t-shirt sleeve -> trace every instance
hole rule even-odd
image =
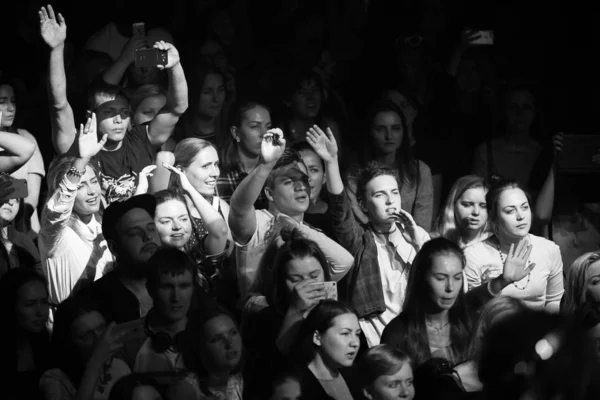
[[[549,273],[546,291],[546,304],[554,302],[560,302],[564,293],[563,270],[563,263],[559,247],[553,243],[549,243],[551,246],[549,257],[550,265],[550,273]]]
[[[25,130],[19,130],[19,134],[25,137],[35,143],[35,149],[34,153],[28,162],[28,174],[38,174],[43,177],[45,176],[45,169],[43,159],[39,147],[38,142],[32,134]]]
[[[480,262],[480,254],[482,249],[479,249],[479,243],[470,247],[464,251],[466,259],[466,266],[464,272],[465,278],[466,276],[468,287],[468,291],[478,287],[482,284],[482,278]]]

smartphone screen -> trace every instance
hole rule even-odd
[[[337,284],[333,281],[327,281],[329,282],[316,283],[310,284],[313,285],[324,285],[325,290],[326,294],[326,299],[337,300],[338,300]]]

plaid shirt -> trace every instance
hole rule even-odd
[[[234,171],[222,171],[217,181],[217,195],[222,199],[229,203],[234,191],[239,185],[249,174],[238,169]],[[268,209],[268,200],[262,191],[255,203],[255,209]]]
[[[341,297],[348,301],[357,312],[360,319],[366,318],[383,313],[386,309],[382,283],[378,260],[377,247],[373,235],[369,230],[364,228],[356,221],[348,198],[345,191],[338,195],[329,194],[329,211],[332,215],[334,236],[342,246],[352,253],[355,259],[354,265],[338,286],[341,292]]]

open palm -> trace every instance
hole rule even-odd
[[[50,48],[55,48],[61,45],[63,45],[66,39],[66,33],[67,27],[64,19],[60,13],[58,13],[58,19],[55,15],[53,8],[49,5],[47,11],[45,7],[42,7],[38,13],[40,20],[40,28],[41,36]]]
[[[79,158],[88,160],[95,156],[104,146],[107,140],[107,135],[105,134],[98,142],[97,131],[97,122],[95,113],[93,113],[91,117],[87,121],[85,127],[81,125],[78,141],[79,149]]]
[[[308,142],[316,153],[326,162],[331,162],[337,157],[338,151],[337,143],[330,128],[327,128],[327,135],[316,125],[315,125],[308,130],[306,138]]]

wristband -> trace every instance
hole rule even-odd
[[[74,176],[78,178],[81,178],[85,173],[85,171],[81,171],[75,168],[76,167],[72,167],[68,170],[67,175],[69,175]]]

